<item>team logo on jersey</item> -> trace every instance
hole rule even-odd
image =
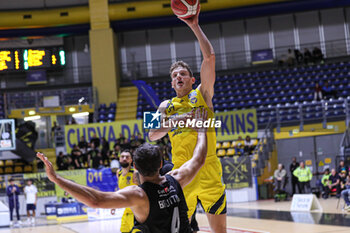
[[[144,112],[143,123],[144,129],[159,129],[161,126],[161,114],[157,109],[157,112]]]
[[[131,177],[129,175],[127,178],[127,184],[130,185],[130,183]]]
[[[196,97],[197,96],[197,92],[195,91],[191,91],[188,96],[188,98]]]
[[[193,98],[191,98],[190,101],[192,104],[198,103],[196,102],[198,101],[196,97]]]

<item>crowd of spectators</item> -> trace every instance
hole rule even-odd
[[[234,149],[236,150],[236,154],[243,155],[251,155],[255,148],[257,143],[251,139],[252,138],[248,135],[247,135],[244,140],[241,136],[238,136],[238,138],[233,144]]]
[[[338,198],[343,197],[348,207],[347,207],[350,211],[350,201],[348,196],[350,193],[350,175],[349,168],[345,166],[344,161],[340,161],[339,165],[337,169],[333,168],[333,169],[326,168],[321,179],[316,182],[316,186],[320,188],[322,198],[327,199],[330,195],[334,195]],[[313,177],[311,170],[302,162],[299,163],[294,156],[290,165],[291,182],[292,190],[292,196],[296,193],[298,187],[299,193],[311,193],[312,191],[310,183]],[[274,174],[274,179],[275,191],[280,190],[285,190],[286,183],[288,179],[288,175],[282,164],[279,164],[277,169]]]
[[[350,192],[350,179],[349,168],[345,165],[343,159],[342,162],[341,160],[337,169],[334,168],[330,170],[329,169],[325,169],[324,173],[321,180],[321,183],[323,191],[322,197],[326,199],[332,194],[337,195],[335,196],[339,198],[343,194],[342,191],[349,190],[345,192]],[[350,206],[350,202],[347,202],[348,206]],[[344,199],[346,199],[344,196]]]
[[[130,140],[126,139],[121,133],[118,139],[115,140],[112,151],[110,148],[110,143],[104,138],[99,138],[95,135],[88,141],[82,136],[78,144],[73,146],[71,153],[66,155],[62,152],[59,153],[56,160],[56,164],[59,170],[65,170],[82,169],[89,168],[100,169],[106,167],[111,167],[115,171],[120,168],[119,160],[119,156],[122,151],[127,149],[132,153],[139,146],[145,142],[141,134],[131,136]],[[167,136],[160,140],[156,141],[162,153],[165,160],[171,160],[171,151],[170,142]]]
[[[324,56],[320,48],[316,47],[313,48],[312,53],[308,48],[304,48],[304,52],[302,53],[299,49],[291,50],[293,49],[288,49],[288,53],[281,56],[281,57],[278,62],[279,65],[282,66],[286,65],[290,67],[295,65],[299,65],[303,64],[307,65],[320,63],[323,64],[324,62]]]

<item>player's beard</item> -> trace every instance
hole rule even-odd
[[[120,163],[121,167],[123,168],[127,168],[130,164],[125,162],[126,163]]]

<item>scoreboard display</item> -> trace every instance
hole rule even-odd
[[[6,50],[4,49],[0,49],[0,72],[9,71],[22,71],[39,69],[48,68],[57,68],[61,67],[65,65],[65,52],[62,48],[54,47],[52,48],[39,48],[17,49],[10,49]]]

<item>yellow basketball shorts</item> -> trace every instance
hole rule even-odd
[[[208,157],[204,165],[193,180],[183,190],[189,210],[188,215],[189,219],[193,214],[196,208],[198,201],[200,202],[205,212],[208,213],[218,215],[222,214],[226,214],[226,203],[225,186],[222,181],[222,168],[220,160],[215,156]],[[175,163],[174,169],[179,167],[183,164],[177,166]]]
[[[124,233],[126,232],[128,233],[133,229],[134,225],[134,215],[131,209],[126,207],[122,217],[121,222],[120,232]]]

